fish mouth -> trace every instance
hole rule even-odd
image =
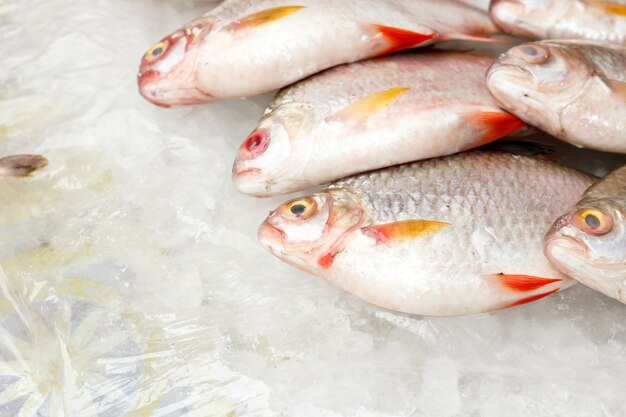
[[[491,94],[495,99],[509,111],[528,122],[521,114],[530,111],[539,111],[544,105],[530,94],[529,94],[537,84],[534,74],[530,71],[518,65],[503,63],[494,63],[488,70],[486,78],[486,83]],[[530,84],[529,88],[524,86]]]
[[[519,16],[523,14],[526,10],[525,4],[515,0],[492,0],[489,6],[489,13],[497,25],[501,23],[507,24],[511,24],[519,20]]]
[[[585,264],[588,253],[587,246],[581,241],[575,237],[559,235],[547,236],[544,246],[544,252],[549,261],[556,266],[559,270],[568,275],[576,278],[580,270],[581,266]]]
[[[261,198],[267,197],[271,197],[271,191],[270,189],[272,184],[270,180],[265,178],[264,172],[259,168],[251,168],[239,167],[236,162],[233,167],[232,180],[235,187],[240,193]]]
[[[216,100],[212,95],[200,89],[195,83],[195,64],[194,66],[196,52],[189,47],[193,41],[193,37],[189,30],[181,29],[165,38],[162,42],[166,51],[162,55],[150,61],[147,54],[142,59],[137,77],[138,88],[141,95],[150,102],[161,107],[169,107],[173,105],[184,105],[208,102]]]
[[[257,233],[257,239],[262,246],[273,255],[281,259],[284,259],[284,247],[283,243],[284,233],[279,229],[274,226],[266,219],[260,226]]]

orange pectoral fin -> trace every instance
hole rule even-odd
[[[369,226],[361,229],[364,234],[375,239],[377,243],[382,243],[390,241],[400,241],[417,238],[430,234],[435,233],[444,228],[450,226],[449,223],[431,220],[406,220],[375,226]]]
[[[487,279],[492,280],[510,289],[521,292],[532,291],[550,284],[562,281],[562,279],[556,278],[544,278],[526,275],[512,274],[496,274],[487,276]]]
[[[511,114],[497,111],[495,112],[472,112],[464,116],[464,120],[468,123],[474,126],[477,131],[482,132],[476,142],[470,144],[462,150],[465,150],[484,145],[491,142],[513,133],[523,128],[525,124],[522,120]]]
[[[263,10],[245,17],[237,21],[230,25],[231,29],[237,29],[259,27],[268,24],[286,17],[305,7],[303,6],[282,6]]]
[[[597,9],[606,13],[621,16],[626,16],[626,5],[610,1],[592,0],[588,0],[584,2],[588,7]]]
[[[378,57],[402,50],[421,45],[434,39],[439,36],[437,32],[425,33],[426,34],[411,31],[409,30],[374,24],[370,24],[374,29],[383,35],[383,37],[391,44],[388,48],[377,54],[373,57]]]
[[[381,110],[392,104],[399,96],[411,89],[407,87],[401,87],[373,93],[358,99],[342,109],[326,118],[326,122],[341,121],[360,121],[364,120],[373,113]]]

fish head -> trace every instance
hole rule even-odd
[[[208,93],[200,90],[196,82],[196,70],[200,47],[210,32],[211,24],[199,19],[166,37],[151,47],[142,58],[138,75],[138,86],[140,94],[146,99],[154,104],[164,107],[168,107],[172,105],[189,104],[212,101],[212,96]]]
[[[311,135],[315,122],[314,108],[310,104],[292,103],[283,104],[268,112],[261,120],[254,131],[250,134],[242,144],[233,164],[232,176],[234,185],[242,193],[259,197],[265,197],[280,193],[285,193],[304,188],[313,184],[303,179],[302,175],[308,158],[311,154],[313,143]]]
[[[261,225],[258,232],[258,239],[263,247],[283,261],[300,269],[314,273],[328,267],[329,260],[343,247],[351,233],[365,223],[367,218],[362,205],[354,194],[344,189],[329,189],[318,193],[288,201],[272,211]]]
[[[556,44],[548,42],[537,42],[524,44],[514,47],[502,55],[498,59],[488,70],[486,78],[488,89],[496,100],[506,109],[528,123],[548,132],[557,132],[561,130],[561,113],[566,107],[577,99],[584,90],[584,86],[593,75],[593,68],[581,53],[565,44]]]
[[[559,9],[565,9],[566,3],[570,3],[559,0],[492,0],[490,4],[489,11],[490,16],[495,23],[507,33],[532,38],[536,38],[538,34],[542,34],[547,26],[546,20],[557,14]]]
[[[574,210],[558,219],[549,230],[544,240],[544,251],[548,259],[566,274],[593,288],[618,298],[621,290],[623,291],[626,278],[626,209],[610,199],[603,199],[587,202],[581,202]]]

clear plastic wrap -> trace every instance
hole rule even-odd
[[[238,146],[254,126],[271,96],[164,110],[144,101],[137,92],[135,76],[141,54],[159,38],[209,9],[215,3],[147,0],[6,0],[0,3],[1,66],[0,73],[0,154],[37,153],[45,155],[51,164],[28,179],[0,179],[0,417],[323,416],[613,416],[624,415],[623,394],[626,390],[626,328],[623,305],[580,285],[531,305],[490,314],[447,318],[416,317],[390,312],[365,303],[319,279],[282,264],[256,244],[256,230],[266,213],[284,199],[259,200],[237,194],[230,182],[230,168]]]

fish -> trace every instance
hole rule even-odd
[[[576,283],[550,264],[543,254],[543,236],[553,220],[576,201],[596,178],[545,159],[496,151],[473,150],[458,154],[401,165],[361,174],[337,181],[318,193],[292,199],[280,205],[268,215],[258,230],[259,243],[272,254],[288,264],[323,278],[368,302],[387,309],[412,314],[434,316],[462,315],[505,309],[541,299]]]
[[[592,185],[584,194],[574,208],[556,220],[545,236],[544,245],[545,255],[559,270],[580,282],[626,304],[626,165],[609,174]]]
[[[626,0],[605,1],[601,0],[492,0],[490,7],[490,15],[493,21],[506,33],[535,40],[544,39],[583,39],[604,42],[610,42],[626,46]]]
[[[34,172],[43,168],[48,165],[48,161],[45,157],[38,155],[14,155],[0,158],[0,176],[9,177],[24,177],[28,176]]]
[[[283,87],[317,72],[341,64],[381,56],[405,49],[424,46],[440,41],[461,39],[491,42],[504,42],[488,37],[499,31],[485,12],[454,0],[389,0],[382,2],[375,0],[261,0],[253,2],[246,0],[226,0],[213,10],[169,35],[151,47],[142,57],[138,75],[138,85],[141,95],[152,103],[165,107],[255,96]]]
[[[529,124],[573,145],[608,152],[626,153],[626,54],[626,47],[587,41],[554,41],[550,40],[519,45],[512,48],[499,57],[487,72],[487,87],[498,103],[506,110],[517,116]]]
[[[357,173],[411,161],[446,155],[485,144],[522,129],[526,125],[519,118],[501,110],[486,88],[484,74],[494,61],[493,57],[457,52],[432,51],[398,54],[335,67],[281,90],[272,102],[255,129],[241,145],[233,166],[233,183],[240,192],[259,197],[267,197],[297,191]]]

